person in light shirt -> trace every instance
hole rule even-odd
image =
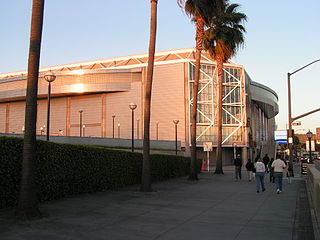
[[[260,191],[260,186],[262,191],[265,191],[264,181],[265,169],[266,171],[265,167],[264,163],[263,163],[261,158],[259,158],[255,165],[256,173],[255,171],[256,185],[256,189],[258,194]]]
[[[283,172],[285,168],[286,170],[286,165],[284,161],[279,157],[281,156],[277,156],[277,159],[274,161],[273,162],[271,166],[273,168],[274,172],[275,181],[277,189],[276,193],[278,194],[282,192],[282,184]]]

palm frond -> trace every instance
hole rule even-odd
[[[210,26],[205,30],[204,37],[204,48],[208,50],[211,56],[216,59],[217,55],[225,61],[232,57],[236,52],[244,43],[244,38],[245,28],[242,24],[247,18],[244,13],[237,12],[238,4],[229,4],[227,0],[224,5],[222,10],[216,18],[211,19]]]
[[[204,20],[205,26],[209,26],[212,19],[217,17],[224,7],[226,0],[177,0],[178,5],[182,8],[187,16],[191,18],[192,21],[197,21],[195,20],[200,17]]]
[[[225,5],[227,5],[226,12],[227,13],[232,13],[236,12],[237,8],[241,5],[237,4],[233,3],[235,4],[229,4],[231,5],[227,4]]]

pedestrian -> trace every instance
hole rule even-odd
[[[274,170],[271,166],[274,160],[274,158],[271,158],[270,162],[269,162],[268,166],[270,173],[270,183],[274,183],[275,182],[274,171]]]
[[[292,179],[294,176],[294,174],[292,164],[289,163],[288,165],[287,174],[288,183],[291,184],[292,183]]]
[[[268,164],[270,160],[268,154],[264,154],[266,155],[263,157],[263,162],[265,166],[266,171],[268,174]]]
[[[285,168],[286,170],[286,165],[284,161],[281,159],[279,155],[278,155],[276,160],[274,160],[271,166],[273,168],[274,172],[276,187],[277,188],[276,193],[278,194],[282,192],[282,184],[283,172]]]
[[[254,165],[249,157],[247,164],[246,162],[246,166],[247,172],[249,182],[253,181],[252,180]]]
[[[258,160],[255,165],[256,172],[255,173],[256,183],[256,187],[257,193],[260,193],[260,187],[262,191],[265,191],[264,180],[265,170],[265,166],[261,159],[258,159]]]
[[[238,181],[238,177],[241,181],[241,173],[242,161],[240,157],[240,154],[237,154],[237,156],[234,160],[235,172],[235,181]]]

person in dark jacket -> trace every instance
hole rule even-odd
[[[269,161],[268,166],[270,173],[270,183],[273,182],[271,183],[275,183],[274,170],[271,166],[274,160],[274,158],[271,158],[270,163]]]
[[[253,181],[252,180],[253,172],[254,168],[254,164],[252,162],[250,158],[249,157],[248,161],[245,166],[247,170],[247,173],[249,182]]]
[[[242,161],[240,157],[240,154],[237,154],[237,156],[234,160],[235,172],[235,179],[237,182],[239,178],[241,181],[241,173]]]
[[[269,169],[268,168],[268,164],[270,160],[269,156],[267,155],[269,154],[265,154],[265,155],[262,160],[263,160],[264,166],[265,164],[266,173],[268,173]]]
[[[289,163],[288,164],[287,175],[288,183],[291,184],[292,182],[292,177],[294,177],[294,174],[292,165]]]

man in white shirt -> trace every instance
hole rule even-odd
[[[279,194],[282,190],[282,186],[283,170],[286,169],[286,165],[284,161],[278,156],[277,155],[277,159],[274,161],[273,162],[271,166],[274,170],[275,183],[276,183],[277,190],[277,194]]]

